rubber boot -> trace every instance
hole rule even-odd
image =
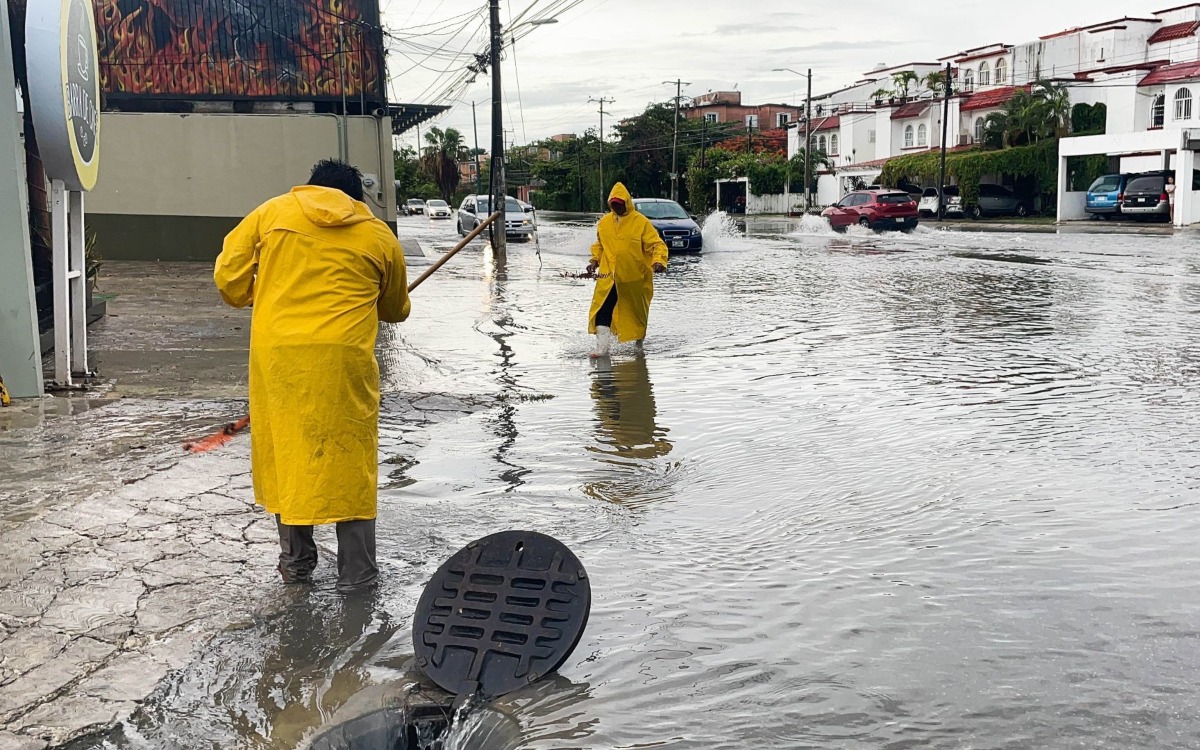
[[[608,357],[611,350],[612,340],[612,336],[610,328],[606,326],[597,326],[596,331],[596,349],[589,355],[593,358]]]

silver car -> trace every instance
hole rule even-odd
[[[1160,172],[1137,175],[1129,179],[1121,196],[1120,209],[1121,214],[1138,217],[1153,216],[1170,217],[1169,197],[1166,191],[1167,174]]]
[[[531,241],[536,230],[533,214],[527,213],[515,198],[508,196],[505,204],[506,222],[506,238],[520,241]],[[466,236],[490,214],[491,198],[485,195],[468,195],[459,208],[457,225],[460,236]]]

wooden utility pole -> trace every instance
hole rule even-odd
[[[947,142],[950,106],[950,100],[952,93],[952,69],[951,64],[947,63],[945,74],[944,89],[943,119],[939,179],[937,187],[939,199],[938,204],[938,221],[944,221],[946,213],[946,199],[945,190]]]
[[[602,97],[599,99],[589,98],[589,102],[595,103],[599,103],[600,124],[599,139],[599,165],[600,187],[600,198],[602,206],[602,212],[607,205],[606,185],[604,177],[604,119],[605,111],[604,107],[606,103],[614,103],[615,100]]]
[[[675,106],[672,151],[671,185],[671,200],[678,202],[678,180],[679,176],[677,156],[679,129],[679,122],[682,94],[682,86],[691,84],[678,79],[674,82],[668,81],[663,83],[669,85],[673,83],[676,87],[677,92],[674,98]]]

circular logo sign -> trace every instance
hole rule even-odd
[[[100,92],[96,24],[91,0],[29,0],[26,29],[26,47],[34,125],[40,153],[49,178],[63,181],[70,190],[91,190],[98,176],[99,157]]]

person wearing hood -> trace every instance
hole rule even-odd
[[[640,345],[646,335],[650,308],[654,290],[653,275],[667,270],[668,250],[652,223],[635,208],[630,193],[622,183],[617,183],[611,191],[608,202],[610,210],[597,224],[597,240],[592,247],[588,273],[596,275],[597,281],[589,318],[589,333],[596,334],[596,348],[591,356],[597,358],[609,355],[614,337],[620,342],[635,341]]]
[[[336,524],[338,589],[351,591],[370,587],[378,577],[375,538],[378,463],[379,371],[374,351],[379,322],[403,322],[410,312],[404,256],[398,240],[386,224],[374,217],[365,203],[360,170],[344,162],[328,160],[314,166],[309,183],[260,205],[227,236],[213,275],[224,302],[238,309],[253,305],[249,365],[252,479],[256,502],[276,517],[281,549],[278,569],[285,583],[308,583],[318,560],[312,531],[315,525]]]

